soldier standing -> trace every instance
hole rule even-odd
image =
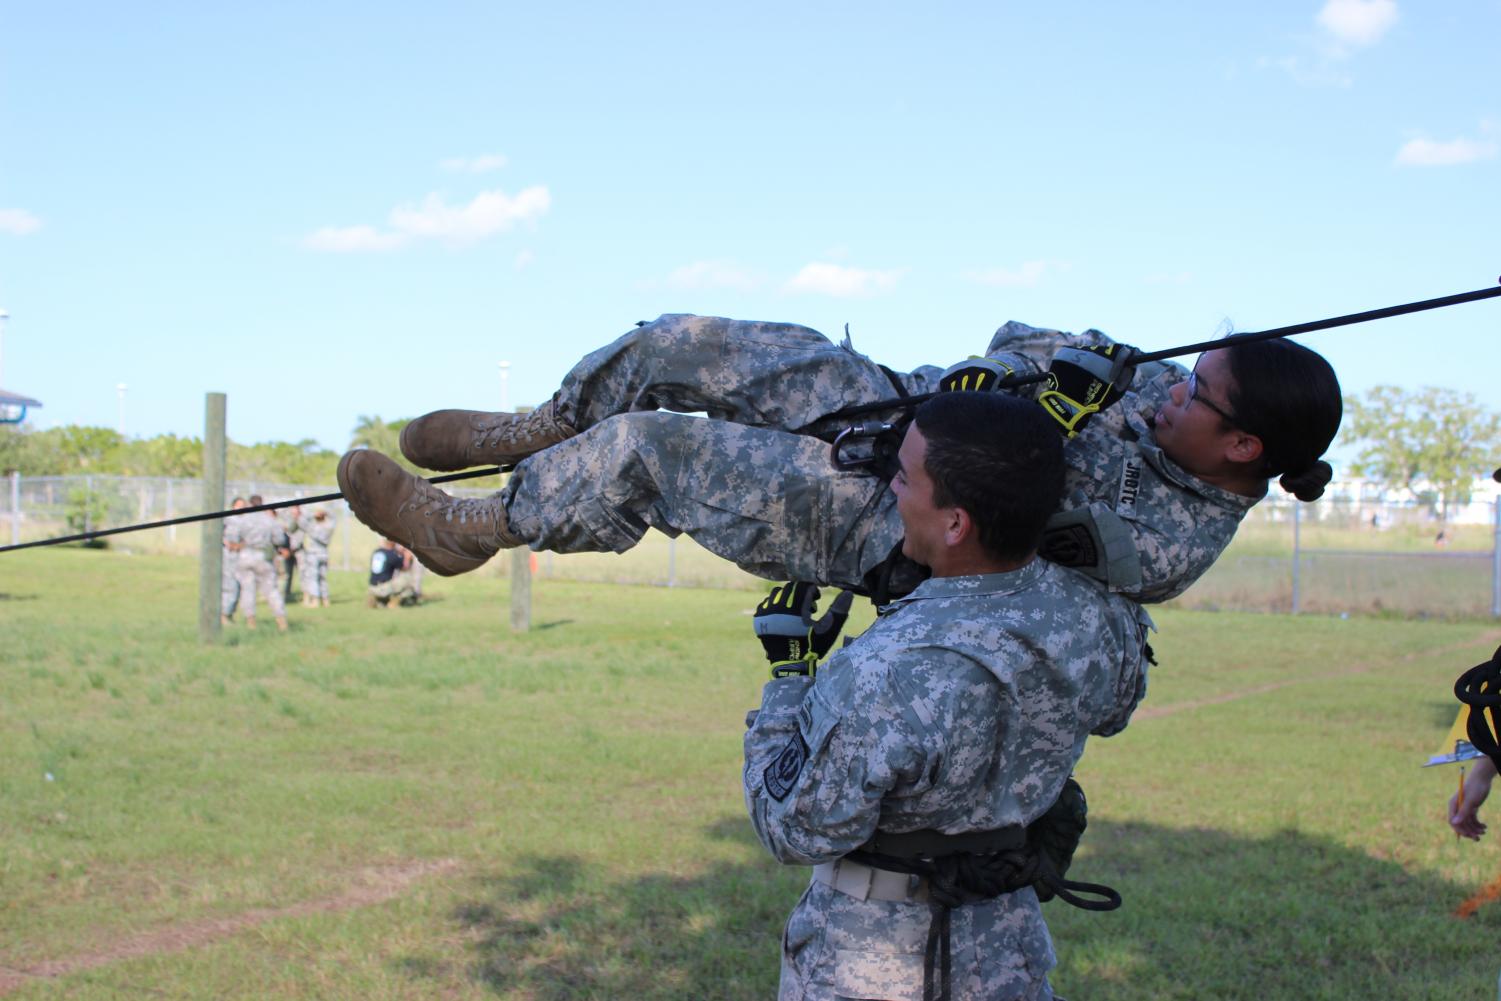
[[[905,530],[904,552],[933,573],[909,595],[895,600],[864,634],[815,669],[817,655],[832,647],[840,609],[814,624],[810,584],[775,590],[757,611],[756,626],[773,668],[744,740],[743,792],[757,837],[782,863],[814,866],[811,882],[789,918],[782,945],[781,998],[821,1001],[843,998],[943,998],[958,1001],[1047,1001],[1054,997],[1047,975],[1056,958],[1033,884],[1062,874],[1028,841],[1026,828],[1051,812],[1090,736],[1122,730],[1145,690],[1144,644],[1150,621],[1139,606],[1077,573],[1037,558],[1035,550],[1064,485],[1061,439],[1038,407],[1002,394],[946,393],[923,404],[904,439],[892,488]]]
[[[285,603],[290,603],[293,596],[294,584],[300,551],[302,547],[302,536],[299,524],[301,519],[301,506],[293,505],[290,509],[290,523],[283,522],[279,514],[272,513],[278,525],[287,535],[288,541],[285,552],[279,552],[274,560],[277,588],[282,592]]]
[[[311,516],[302,516],[298,522],[302,543],[301,555],[303,603],[310,607],[327,607],[331,604],[327,580],[329,557],[329,547],[334,531],[334,523],[328,517],[325,509],[320,507],[312,512]]]
[[[226,522],[225,533],[226,546],[235,554],[238,580],[241,596],[245,603],[246,625],[255,628],[257,588],[263,593],[274,614],[279,630],[286,631],[288,627],[282,593],[277,587],[272,561],[278,556],[286,554],[289,541],[278,520],[268,511],[233,517]],[[258,506],[264,502],[259,495],[251,495],[248,506]]]
[[[240,588],[237,576],[236,557],[229,547],[227,534],[223,540],[224,551],[222,559],[221,586],[221,625],[229,625],[237,608],[240,595]],[[244,497],[235,497],[231,504],[231,510],[239,510],[248,505]]]

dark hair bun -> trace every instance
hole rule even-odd
[[[1318,460],[1306,470],[1300,473],[1288,473],[1280,477],[1279,482],[1283,489],[1292,494],[1300,501],[1309,502],[1316,500],[1324,493],[1324,488],[1332,478],[1332,467],[1324,460]]]

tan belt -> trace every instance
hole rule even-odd
[[[869,899],[898,902],[927,902],[929,898],[927,880],[923,877],[874,868],[845,859],[817,865],[813,871],[813,880],[829,886],[837,891],[863,901]]]

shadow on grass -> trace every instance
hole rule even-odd
[[[1213,831],[1095,821],[1073,875],[1114,885],[1126,900],[1120,912],[1092,915],[1053,901],[1045,907],[1061,962],[1052,980],[1064,997],[1093,999],[1186,998],[1440,998],[1481,995],[1495,980],[1492,943],[1501,927],[1501,905],[1465,923],[1449,915],[1468,891],[1323,839],[1292,831],[1252,839]],[[589,998],[760,999],[775,996],[780,928],[806,881],[806,870],[778,866],[769,859],[714,865],[691,876],[650,875],[621,879],[599,864],[561,856],[521,858],[508,873],[476,879],[472,898],[455,909],[451,919],[474,945],[469,977],[499,995],[558,1001]],[[754,844],[744,821],[727,819],[711,826],[709,836]],[[407,976],[421,981],[433,961],[413,955],[398,964]]]
[[[38,600],[39,595],[35,594],[12,594],[5,592],[0,592],[0,601],[33,601]]]

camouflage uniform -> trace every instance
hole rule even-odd
[[[329,559],[329,546],[335,531],[334,519],[326,517],[320,520],[311,515],[305,515],[298,521],[303,543],[299,562],[302,570],[302,589],[305,594],[321,600],[329,597],[327,574]]]
[[[565,379],[556,401],[557,415],[582,432],[520,464],[504,494],[510,528],[536,550],[622,552],[635,544],[649,525],[671,535],[686,532],[706,548],[763,577],[856,587],[890,553],[903,534],[893,501],[880,478],[833,469],[825,443],[852,421],[830,416],[840,408],[894,397],[893,378],[912,394],[934,390],[942,370],[927,366],[899,375],[805,327],[669,314],[584,357]],[[1132,392],[1066,444],[1067,491],[1056,525],[1084,524],[1100,557],[1096,575],[1113,590],[1139,601],[1160,602],[1180,594],[1214,562],[1256,500],[1201,482],[1164,455],[1153,440],[1150,419],[1185,373],[1180,366],[1159,363],[1139,369]],[[1074,336],[1012,322],[999,329],[986,352],[1022,375],[1043,370],[1058,346],[1111,343],[1097,330]],[[663,411],[704,411],[716,421],[688,418]]]
[[[935,830],[955,834],[1028,824],[1054,803],[1091,733],[1108,736],[1123,728],[1147,687],[1143,647],[1150,622],[1141,608],[1070,570],[1035,560],[1011,573],[930,579],[892,604],[863,635],[831,656],[812,681],[798,676],[770,681],[744,738],[744,794],[753,825],[761,842],[783,863],[827,866],[881,832]],[[934,914],[919,883],[913,900],[862,899],[815,877],[789,917],[784,938],[780,998],[789,1001],[853,998],[914,999],[922,997],[925,944]],[[1045,976],[1056,960],[1035,893],[1030,887],[951,911],[953,999],[1052,998]]]
[[[302,544],[301,531],[298,523],[295,519],[289,528],[274,512],[272,517],[287,539],[284,546],[289,552],[283,557],[278,553],[273,555],[272,559],[277,589],[282,592],[285,601],[292,600],[294,573],[299,559],[298,555]]]
[[[275,616],[279,619],[286,615],[282,592],[276,585],[276,576],[271,562],[275,559],[275,549],[286,546],[288,541],[285,531],[269,511],[228,518],[225,525],[225,541],[240,544],[241,548],[236,554],[236,573],[247,618],[254,618],[258,588],[263,592]]]
[[[237,608],[240,595],[240,586],[236,574],[237,554],[228,550],[227,545],[222,554],[221,593],[221,615],[227,618],[233,616]]]

